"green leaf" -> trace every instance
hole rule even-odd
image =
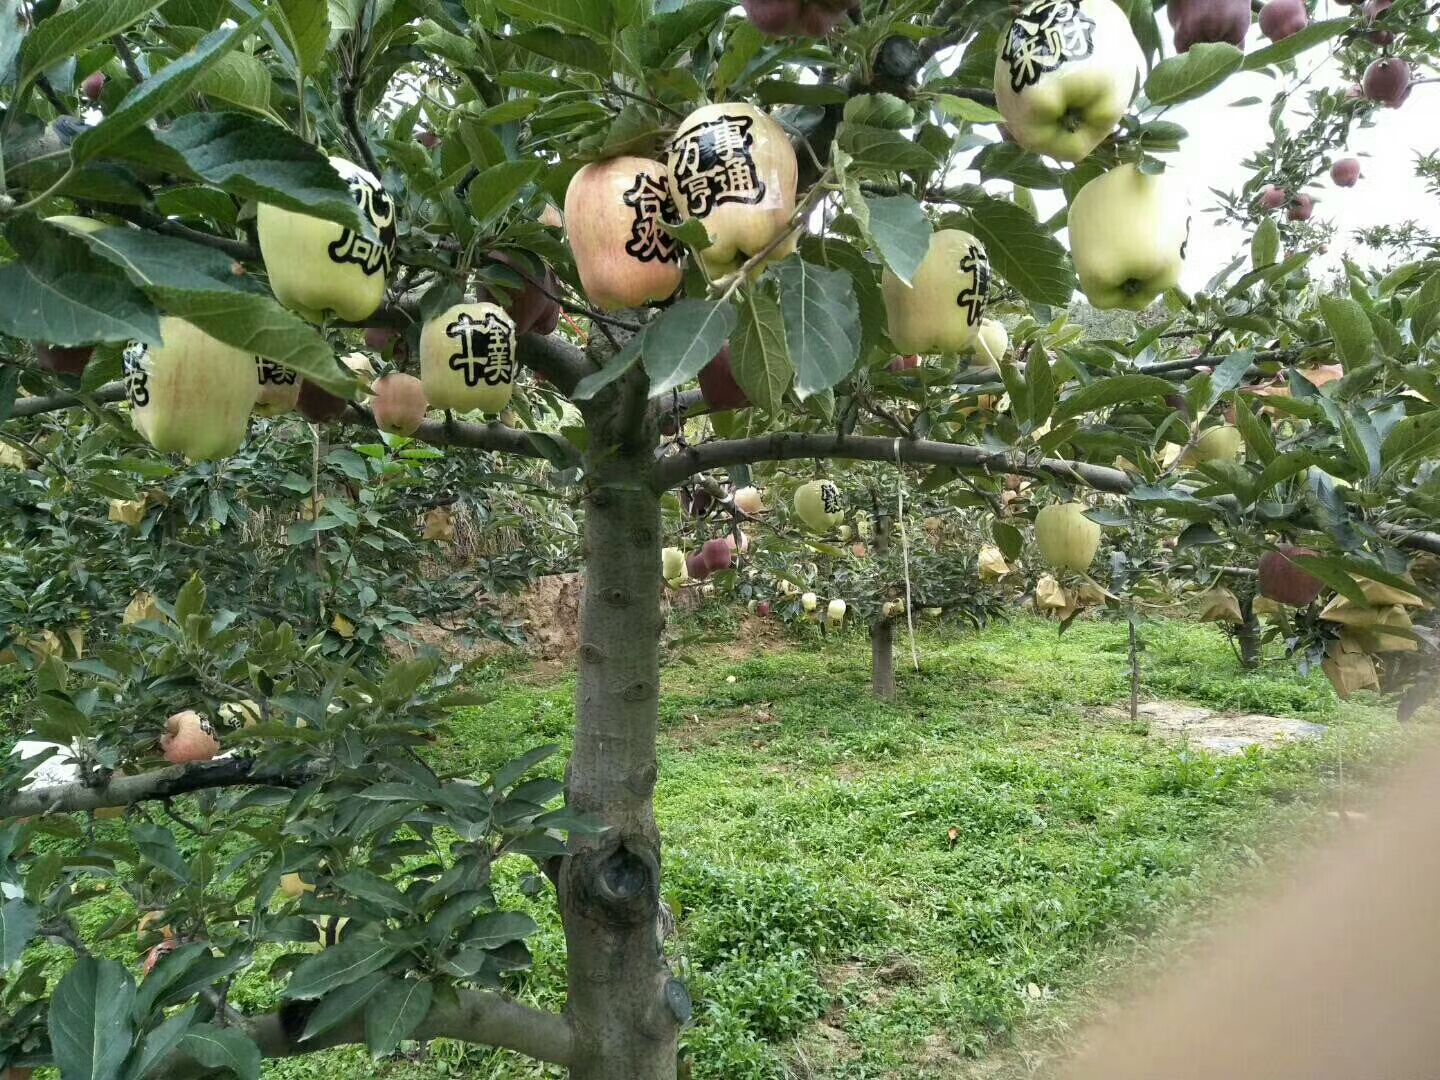
[[[20,52],[19,84],[24,85],[60,61],[76,55],[124,30],[158,7],[163,0],[104,0],[104,2],[79,3],[69,9],[57,11],[24,36]]]
[[[262,61],[247,53],[235,51],[225,55],[196,82],[194,89],[212,102],[220,102],[263,114],[269,114],[272,83],[270,71]]]
[[[1380,438],[1366,412],[1350,404],[1341,415],[1341,431],[1347,453],[1352,463],[1372,479],[1379,475],[1382,467],[1382,450]]]
[[[858,306],[851,277],[843,271],[823,268],[792,255],[773,269],[779,285],[779,302],[784,324],[786,341],[795,372],[794,389],[800,401],[831,388],[849,376],[856,363],[861,339]]]
[[[411,912],[411,906],[395,886],[372,872],[362,868],[356,868],[336,879],[335,884],[340,890],[352,896],[374,903],[391,912],[406,913]]]
[[[1257,229],[1251,243],[1251,260],[1253,269],[1258,270],[1274,263],[1279,251],[1279,229],[1273,218],[1267,216]]]
[[[494,7],[512,17],[543,25],[552,25],[568,32],[577,33],[608,44],[611,32],[614,0],[494,0]]]
[[[1351,370],[1367,361],[1375,337],[1374,330],[1360,305],[1352,299],[1329,296],[1320,296],[1318,304],[1322,315],[1335,341],[1336,351],[1347,370]]]
[[[996,520],[991,520],[991,534],[1002,555],[1008,560],[1018,559],[1023,549],[1023,537],[1020,530],[1009,524]]]
[[[400,950],[380,940],[362,937],[348,937],[338,944],[302,961],[293,972],[282,996],[291,999],[312,999],[378,971],[391,962]]]
[[[39,925],[39,910],[22,898],[15,898],[0,906],[0,972],[4,972],[19,959]]]
[[[433,984],[427,980],[390,978],[380,992],[370,999],[365,1011],[365,1043],[371,1054],[377,1059],[394,1052],[401,1041],[409,1037],[424,1019],[429,1010],[433,994]]]
[[[1406,312],[1410,319],[1412,339],[1417,346],[1422,348],[1440,325],[1440,271],[1431,274],[1419,289],[1415,292],[1406,305]]]
[[[137,340],[156,345],[160,341],[158,316],[148,299],[120,271],[93,258],[86,241],[28,214],[11,221],[5,235],[18,260],[0,267],[0,331],[19,338],[66,346]]]
[[[326,0],[272,0],[270,8],[273,23],[284,35],[293,53],[298,68],[307,76],[316,73],[323,63],[328,48],[330,32],[329,11]]]
[[[974,165],[984,180],[1007,180],[1029,189],[1058,189],[1061,185],[1061,178],[1058,172],[1045,164],[1042,158],[1014,144],[999,141],[985,147],[975,156]]]
[[[951,94],[942,93],[936,96],[936,103],[950,120],[980,124],[996,124],[1004,122],[1001,114],[993,108],[970,99]]]
[[[908,286],[927,253],[933,230],[919,203],[908,195],[885,197],[867,197],[863,200],[868,213],[867,233],[877,253],[896,276]]]
[[[588,400],[601,390],[617,380],[633,367],[640,359],[647,327],[636,333],[620,352],[616,353],[602,369],[583,378],[576,386],[571,396],[573,400],[579,401]]]
[[[159,141],[177,151],[194,173],[212,185],[241,198],[248,198],[330,221],[363,233],[366,228],[350,190],[323,154],[281,126],[243,113],[188,113],[155,134]]]
[[[732,371],[737,383],[753,404],[774,415],[780,413],[785,395],[795,374],[786,343],[784,322],[777,302],[765,292],[755,289],[748,292],[739,307],[736,327],[731,336],[731,357]]]
[[[1276,457],[1276,450],[1268,424],[1261,422],[1254,413],[1249,400],[1253,395],[1235,393],[1233,397],[1237,427],[1243,437],[1251,458],[1267,468]],[[1273,480],[1267,483],[1262,473],[1261,482],[1254,487],[1257,494],[1263,493],[1277,481]]]
[[[538,177],[544,168],[544,163],[532,158],[502,162],[481,171],[470,184],[467,194],[472,212],[480,223],[485,224],[513,205],[520,190]]]
[[[381,972],[375,973],[336,989],[325,996],[310,1015],[301,1036],[302,1042],[324,1033],[353,1014],[391,981],[390,977]]]
[[[136,987],[126,969],[115,960],[81,957],[60,980],[50,1000],[48,1027],[53,1057],[63,1080],[115,1080],[131,1047],[132,1035],[131,1009]]]
[[[196,1025],[186,1032],[180,1043],[180,1050],[207,1068],[225,1070],[242,1080],[258,1080],[262,1059],[259,1047],[246,1035],[234,1027],[220,1028],[207,1023]]]
[[[179,1046],[184,1036],[194,1022],[197,1007],[191,1006],[165,1019],[145,1035],[141,1042],[137,1053],[131,1055],[124,1076],[125,1080],[142,1080],[151,1069]]]
[[[691,381],[720,350],[736,324],[736,313],[732,304],[725,300],[682,299],[678,301],[647,326],[642,354],[651,382],[650,396],[655,397]]]
[[[1405,417],[1395,424],[1386,435],[1382,448],[1382,459],[1385,469],[1391,469],[1416,461],[1421,461],[1440,454],[1440,408],[1425,413]]]
[[[1163,397],[1174,392],[1174,384],[1162,378],[1140,374],[1128,374],[1102,378],[1062,399],[1052,413],[1052,419],[1056,422],[1126,401]]]
[[[1009,201],[980,193],[968,198],[966,202],[968,228],[983,244],[995,272],[1031,302],[1064,307],[1068,304],[1076,286],[1075,274],[1067,252],[1025,209]]]
[[[90,160],[183,98],[199,78],[249,34],[259,19],[236,28],[216,30],[208,34],[192,49],[132,89],[119,104],[100,124],[81,133],[71,145],[72,159],[78,163]]]
[[[1251,53],[1243,61],[1243,71],[1254,71],[1291,59],[1312,47],[1339,35],[1355,26],[1352,18],[1338,18],[1325,21],[1312,23],[1289,37]]]
[[[509,40],[516,46],[558,62],[568,67],[577,68],[608,78],[612,70],[609,52],[597,42],[588,38],[562,32],[551,27],[537,27],[513,36]]]
[[[930,152],[897,131],[848,121],[840,126],[835,144],[850,155],[855,166],[880,172],[933,171],[939,164]]]
[[[525,913],[516,911],[499,911],[481,914],[471,921],[462,937],[464,944],[474,947],[494,949],[513,941],[521,940],[536,933],[538,928],[533,919]]]
[[[1029,390],[1029,422],[1032,428],[1042,426],[1051,416],[1055,403],[1055,381],[1048,357],[1043,349],[1036,345],[1030,349],[1026,359],[1026,378]]]
[[[223,342],[281,364],[334,393],[350,396],[355,386],[353,379],[336,364],[332,348],[315,328],[281,306],[252,280],[234,273],[234,263],[222,253],[179,239],[142,230],[114,228],[87,235],[84,241],[105,259],[119,266],[167,311],[192,323]]]
[[[1245,59],[1243,51],[1232,44],[1222,43],[1196,43],[1184,54],[1163,60],[1153,68],[1145,84],[1145,94],[1154,106],[1168,106],[1203,96],[1240,68]]]

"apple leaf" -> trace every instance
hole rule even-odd
[[[15,898],[0,906],[0,971],[7,970],[23,953],[39,924],[39,914],[37,909],[23,898]]]
[[[639,361],[648,327],[642,329],[599,371],[586,376],[577,384],[571,395],[573,401],[589,400],[602,389],[619,379]]]
[[[1321,314],[1334,339],[1337,353],[1348,371],[1366,362],[1375,339],[1375,333],[1362,307],[1352,299],[1329,296],[1321,296],[1318,302]]]
[[[333,350],[315,328],[277,303],[262,287],[226,255],[188,241],[141,230],[112,227],[86,236],[85,241],[93,251],[120,268],[167,312],[185,319],[219,340],[253,354],[275,361],[329,391],[349,397],[356,382],[336,364]]]
[[[330,26],[328,5],[311,0],[277,0],[269,9],[272,23],[282,30],[293,53],[295,65],[307,75],[318,71],[325,58],[329,42]]]
[[[127,970],[117,961],[86,956],[78,959],[59,981],[50,1000],[48,1027],[54,1062],[65,1080],[116,1080],[132,1043],[131,1009],[136,987]]]
[[[1243,437],[1251,458],[1267,468],[1275,458],[1276,452],[1269,425],[1258,420],[1253,411],[1249,400],[1253,395],[1236,393],[1233,397],[1236,425]],[[1264,476],[1262,472],[1261,482],[1256,484],[1256,493],[1262,493],[1274,484],[1264,484]]]
[[[226,192],[334,222],[362,232],[366,229],[348,186],[322,153],[281,126],[246,114],[232,112],[196,113],[180,116],[170,126],[155,133],[158,140],[180,154],[194,174]]]
[[[158,315],[145,295],[131,283],[123,272],[105,263],[96,263],[86,242],[27,214],[11,222],[5,234],[18,259],[0,268],[0,294],[6,298],[0,306],[0,331],[16,337],[64,347],[135,340],[157,345],[160,340]]]
[[[1386,435],[1382,447],[1382,459],[1386,469],[1392,469],[1412,461],[1419,461],[1440,454],[1440,409],[1403,418],[1392,427]]]
[[[613,20],[613,0],[495,0],[494,6],[505,14],[530,23],[555,26],[567,32],[579,34],[608,44]]]
[[[512,206],[522,188],[536,179],[544,167],[544,163],[535,157],[501,162],[481,171],[471,183],[467,191],[469,203],[477,221],[483,224]]]
[[[324,997],[308,1018],[301,1036],[302,1042],[325,1032],[350,1016],[363,1006],[382,988],[388,985],[389,977],[382,972],[376,972],[364,978],[337,989]]]
[[[808,236],[801,240],[800,251],[808,263],[845,271],[849,275],[859,308],[861,334],[860,353],[863,358],[869,358],[878,350],[888,347],[887,333],[888,321],[879,279],[879,266],[856,245],[837,238]]]
[[[98,125],[82,131],[71,145],[72,158],[77,164],[91,159],[180,100],[207,71],[249,34],[258,21],[258,17],[237,28],[216,30],[208,34],[193,48],[132,89],[112,112]]]
[[[963,227],[967,227],[983,243],[992,266],[1001,277],[1031,302],[1061,306],[1068,304],[1076,286],[1074,271],[1065,248],[1021,206],[989,195],[976,189],[966,195]]]
[[[207,1068],[224,1070],[243,1080],[258,1080],[261,1066],[261,1051],[254,1041],[235,1027],[220,1028],[208,1023],[200,1023],[189,1029],[180,1042],[180,1050]]]
[[[281,996],[290,999],[311,999],[320,997],[332,990],[356,981],[385,967],[400,951],[381,939],[357,937],[344,939],[338,944],[304,960],[295,968]]]
[[[858,304],[850,275],[841,270],[825,269],[792,256],[773,268],[780,287],[779,300],[788,348],[795,370],[795,392],[800,401],[831,388],[849,376],[858,358],[861,339]]]
[[[1435,273],[1430,275],[1423,285],[1415,292],[1406,305],[1406,312],[1410,319],[1412,338],[1417,347],[1423,348],[1435,331],[1440,328],[1440,273]]]
[[[1245,56],[1241,49],[1227,43],[1196,43],[1184,54],[1163,60],[1153,68],[1145,84],[1145,93],[1152,105],[1162,106],[1172,105],[1202,96],[1218,85],[1240,68]]]
[[[430,981],[419,979],[403,979],[391,977],[381,992],[371,997],[366,1007],[364,1029],[366,1046],[374,1057],[379,1058],[393,1053],[401,1041],[408,1037],[424,1019],[430,1008],[434,986]]]
[[[877,253],[895,275],[908,286],[928,251],[932,229],[919,203],[908,195],[883,197],[863,197],[862,202],[866,212],[865,231]]]
[[[732,354],[732,371],[737,383],[752,403],[773,415],[782,411],[784,395],[792,382],[794,371],[786,343],[784,322],[778,304],[769,294],[756,288],[747,293],[739,307],[737,325],[731,338]]]
[[[42,21],[30,33],[18,35],[23,41],[20,53],[21,62],[18,83],[23,86],[55,64],[119,33],[159,6],[162,0],[106,0],[102,3],[85,3],[57,11]]]
[[[650,396],[656,397],[694,379],[700,371],[723,347],[736,322],[735,308],[728,302],[682,298],[646,327],[642,356],[651,384]]]
[[[1122,402],[1150,398],[1161,398],[1175,391],[1174,384],[1160,377],[1140,374],[1107,376],[1077,390],[1060,401],[1052,413],[1052,419],[1056,422]]]
[[[248,53],[232,52],[225,55],[196,82],[195,90],[204,95],[211,103],[222,102],[244,109],[263,114],[269,113],[272,80],[269,70],[263,62]]]
[[[1253,270],[1259,270],[1274,263],[1279,251],[1279,229],[1273,218],[1266,217],[1257,229],[1251,243],[1251,261]]]
[[[1038,156],[1010,143],[998,142],[984,147],[975,157],[973,164],[984,180],[1007,180],[1026,188],[1037,189],[1058,189],[1061,185],[1061,177],[1057,170],[1051,168]]]
[[[193,1005],[164,1019],[146,1034],[140,1042],[138,1052],[131,1055],[124,1074],[124,1080],[142,1080],[157,1063],[177,1048],[186,1033],[194,1023],[197,1008]]]
[[[1339,18],[1310,24],[1292,35],[1246,56],[1243,63],[1243,71],[1257,71],[1267,66],[1291,59],[1314,46],[1337,36],[1354,27],[1354,20],[1350,18]]]

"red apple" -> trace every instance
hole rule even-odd
[[[296,406],[297,411],[307,420],[316,424],[330,423],[337,420],[345,414],[348,404],[346,399],[327,391],[308,380],[302,379]]]
[[[1308,25],[1309,19],[1304,3],[1300,0],[1268,0],[1260,10],[1258,21],[1263,35],[1272,42],[1280,41],[1294,34]]]
[[[560,304],[551,297],[560,293],[559,281],[547,265],[543,267],[543,273],[538,281],[533,281],[524,265],[506,251],[491,251],[490,258],[514,270],[523,280],[523,286],[512,294],[506,310],[515,323],[518,334],[535,333],[545,336],[556,330],[562,309]]]
[[[710,568],[705,559],[702,551],[696,551],[686,557],[686,573],[692,580],[702,581],[709,577]]]
[[[373,413],[378,428],[388,433],[409,436],[417,430],[423,421],[428,405],[421,380],[413,376],[393,371],[384,375],[374,383]]]
[[[920,360],[919,356],[914,354],[898,355],[892,358],[888,367],[889,371],[897,374],[914,369],[919,366]]]
[[[439,136],[429,130],[420,132],[416,136],[416,141],[427,149],[433,149],[439,144],[440,140]]]
[[[1365,38],[1371,43],[1382,47],[1387,46],[1393,43],[1395,39],[1395,35],[1393,31],[1387,30],[1376,30],[1366,33]]]
[[[75,377],[81,376],[93,354],[93,346],[67,347],[58,347],[36,342],[35,349],[40,366],[48,370],[64,375]]]
[[[766,617],[770,614],[772,607],[771,602],[767,600],[761,600],[756,607],[756,614],[762,617]]]
[[[166,760],[172,764],[179,764],[211,760],[220,752],[220,746],[214,737],[213,729],[208,721],[192,710],[185,710],[169,717],[166,722],[165,730],[160,739],[161,748]]]
[[[683,489],[680,493],[679,498],[682,511],[694,517],[704,517],[710,510],[714,500],[709,491],[701,487],[697,487],[687,494]]]
[[[365,329],[363,336],[363,342],[366,347],[378,352],[383,352],[398,336],[397,332],[391,329],[379,327],[370,327]]]
[[[1288,219],[1292,221],[1307,221],[1313,214],[1313,200],[1311,196],[1302,193],[1294,197],[1290,202],[1287,214]]]
[[[1288,193],[1282,188],[1275,185],[1270,185],[1263,189],[1259,197],[1259,203],[1262,209],[1268,211],[1278,209],[1286,204],[1289,199]]]
[[[81,85],[82,92],[86,99],[93,103],[99,100],[106,82],[106,77],[102,71],[95,71],[85,78]]]
[[[1258,566],[1258,591],[1260,595],[1277,602],[1293,606],[1306,606],[1318,597],[1323,589],[1323,581],[1301,568],[1292,561],[1292,556],[1311,556],[1317,554],[1313,549],[1289,546],[1282,546],[1276,550],[1267,552],[1260,558]]]
[[[774,36],[781,36],[791,32],[790,28],[797,22],[800,12],[801,0],[743,0],[743,7],[746,17],[752,25],[764,33]]]
[[[699,374],[699,383],[703,398],[713,411],[724,411],[748,407],[751,403],[734,378],[731,362],[730,346],[727,342]]]
[[[1166,6],[1169,19],[1174,30],[1174,42],[1177,53],[1185,53],[1193,44],[1226,42],[1238,46],[1242,45],[1251,23],[1251,10],[1249,0],[1169,0]]]
[[[732,564],[732,550],[723,537],[706,540],[701,550],[701,557],[708,571],[716,571],[730,568]]]
[[[1330,173],[1332,181],[1336,186],[1345,187],[1353,187],[1360,176],[1361,168],[1361,163],[1358,158],[1350,157],[1334,162]]]
[[[1364,98],[1364,92],[1362,88],[1359,84],[1352,84],[1346,88],[1344,96],[1345,100],[1358,100]]]
[[[1384,57],[1371,63],[1365,72],[1362,81],[1363,94],[1367,100],[1384,104],[1392,108],[1398,107],[1408,95],[1411,84],[1411,73],[1407,62],[1394,57]]]

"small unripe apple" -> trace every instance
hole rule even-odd
[[[321,424],[334,422],[344,415],[348,406],[348,401],[344,398],[329,392],[311,381],[302,379],[297,397],[296,408],[304,418],[312,423]]]
[[[1395,57],[1384,57],[1371,63],[1365,72],[1361,83],[1364,96],[1369,101],[1382,103],[1391,108],[1397,108],[1408,96],[1411,85],[1411,73],[1408,65],[1405,61]]]
[[[1308,25],[1309,19],[1303,0],[1269,0],[1261,8],[1258,21],[1262,34],[1273,43],[1291,36]]]
[[[99,100],[106,82],[106,77],[102,71],[95,71],[86,77],[81,84],[82,93],[87,100],[93,103]]]
[[[93,346],[59,347],[37,342],[34,346],[38,361],[41,367],[60,374],[77,378],[81,376],[93,354]]]
[[[221,747],[214,737],[213,729],[207,720],[192,710],[186,710],[168,717],[160,743],[166,761],[175,764],[212,760],[219,752]]]
[[[723,538],[713,538],[704,543],[701,550],[701,556],[708,570],[712,572],[730,568],[732,564],[732,552],[730,547]]]
[[[1313,212],[1313,198],[1307,194],[1302,193],[1295,196],[1290,202],[1287,213],[1288,219],[1292,221],[1304,221],[1309,220]]]
[[[714,411],[724,411],[749,407],[751,403],[734,378],[729,344],[727,341],[699,373],[699,386],[705,403]]]
[[[1345,187],[1353,187],[1359,178],[1361,171],[1361,163],[1358,158],[1350,157],[1338,160],[1332,166],[1330,174],[1332,181],[1336,186]]]
[[[762,495],[758,488],[747,486],[735,490],[732,500],[736,508],[748,515],[755,515],[764,511]]]
[[[408,436],[413,434],[423,422],[428,405],[423,386],[420,380],[410,375],[392,371],[379,378],[374,385],[373,413],[378,427],[387,433]]]
[[[710,568],[704,556],[703,551],[696,551],[686,556],[685,567],[687,576],[696,581],[704,581],[710,575]]]
[[[1268,211],[1278,209],[1286,204],[1289,200],[1289,196],[1285,189],[1274,185],[1270,185],[1263,189],[1259,197],[1259,204],[1261,208]]]

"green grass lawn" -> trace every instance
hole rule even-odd
[[[1399,761],[1418,733],[1375,704],[1339,704],[1321,675],[1302,679],[1279,657],[1247,676],[1214,628],[1163,622],[1147,626],[1143,696],[1298,717],[1331,725],[1323,741],[1221,759],[1151,735],[1108,708],[1129,700],[1123,624],[1083,620],[1059,637],[1054,625],[1022,617],[981,632],[929,631],[921,638],[922,670],[910,671],[907,651],[897,651],[901,697],[892,707],[870,699],[868,642],[861,633],[771,641],[754,654],[699,639],[725,637],[724,616],[670,655],[663,678],[661,772],[655,805],[665,839],[666,898],[680,918],[673,959],[696,997],[696,1022],[685,1038],[695,1080],[918,1078],[1004,1073],[1006,1048],[1052,1039],[1092,1004],[1096,988],[1138,956],[1194,934],[1222,893],[1234,893],[1306,837],[1336,826],[1327,810],[1364,800],[1364,788]],[[494,670],[495,704],[456,715],[445,764],[480,772],[540,741],[568,742],[574,680],[511,666]],[[527,900],[512,889],[509,899],[540,921],[535,968],[513,984],[519,996],[554,1007],[563,1003],[562,935],[547,897]],[[507,1055],[440,1044],[423,1059],[382,1067],[392,1074],[514,1078],[559,1075]],[[375,1074],[362,1050],[266,1067],[286,1076]]]

